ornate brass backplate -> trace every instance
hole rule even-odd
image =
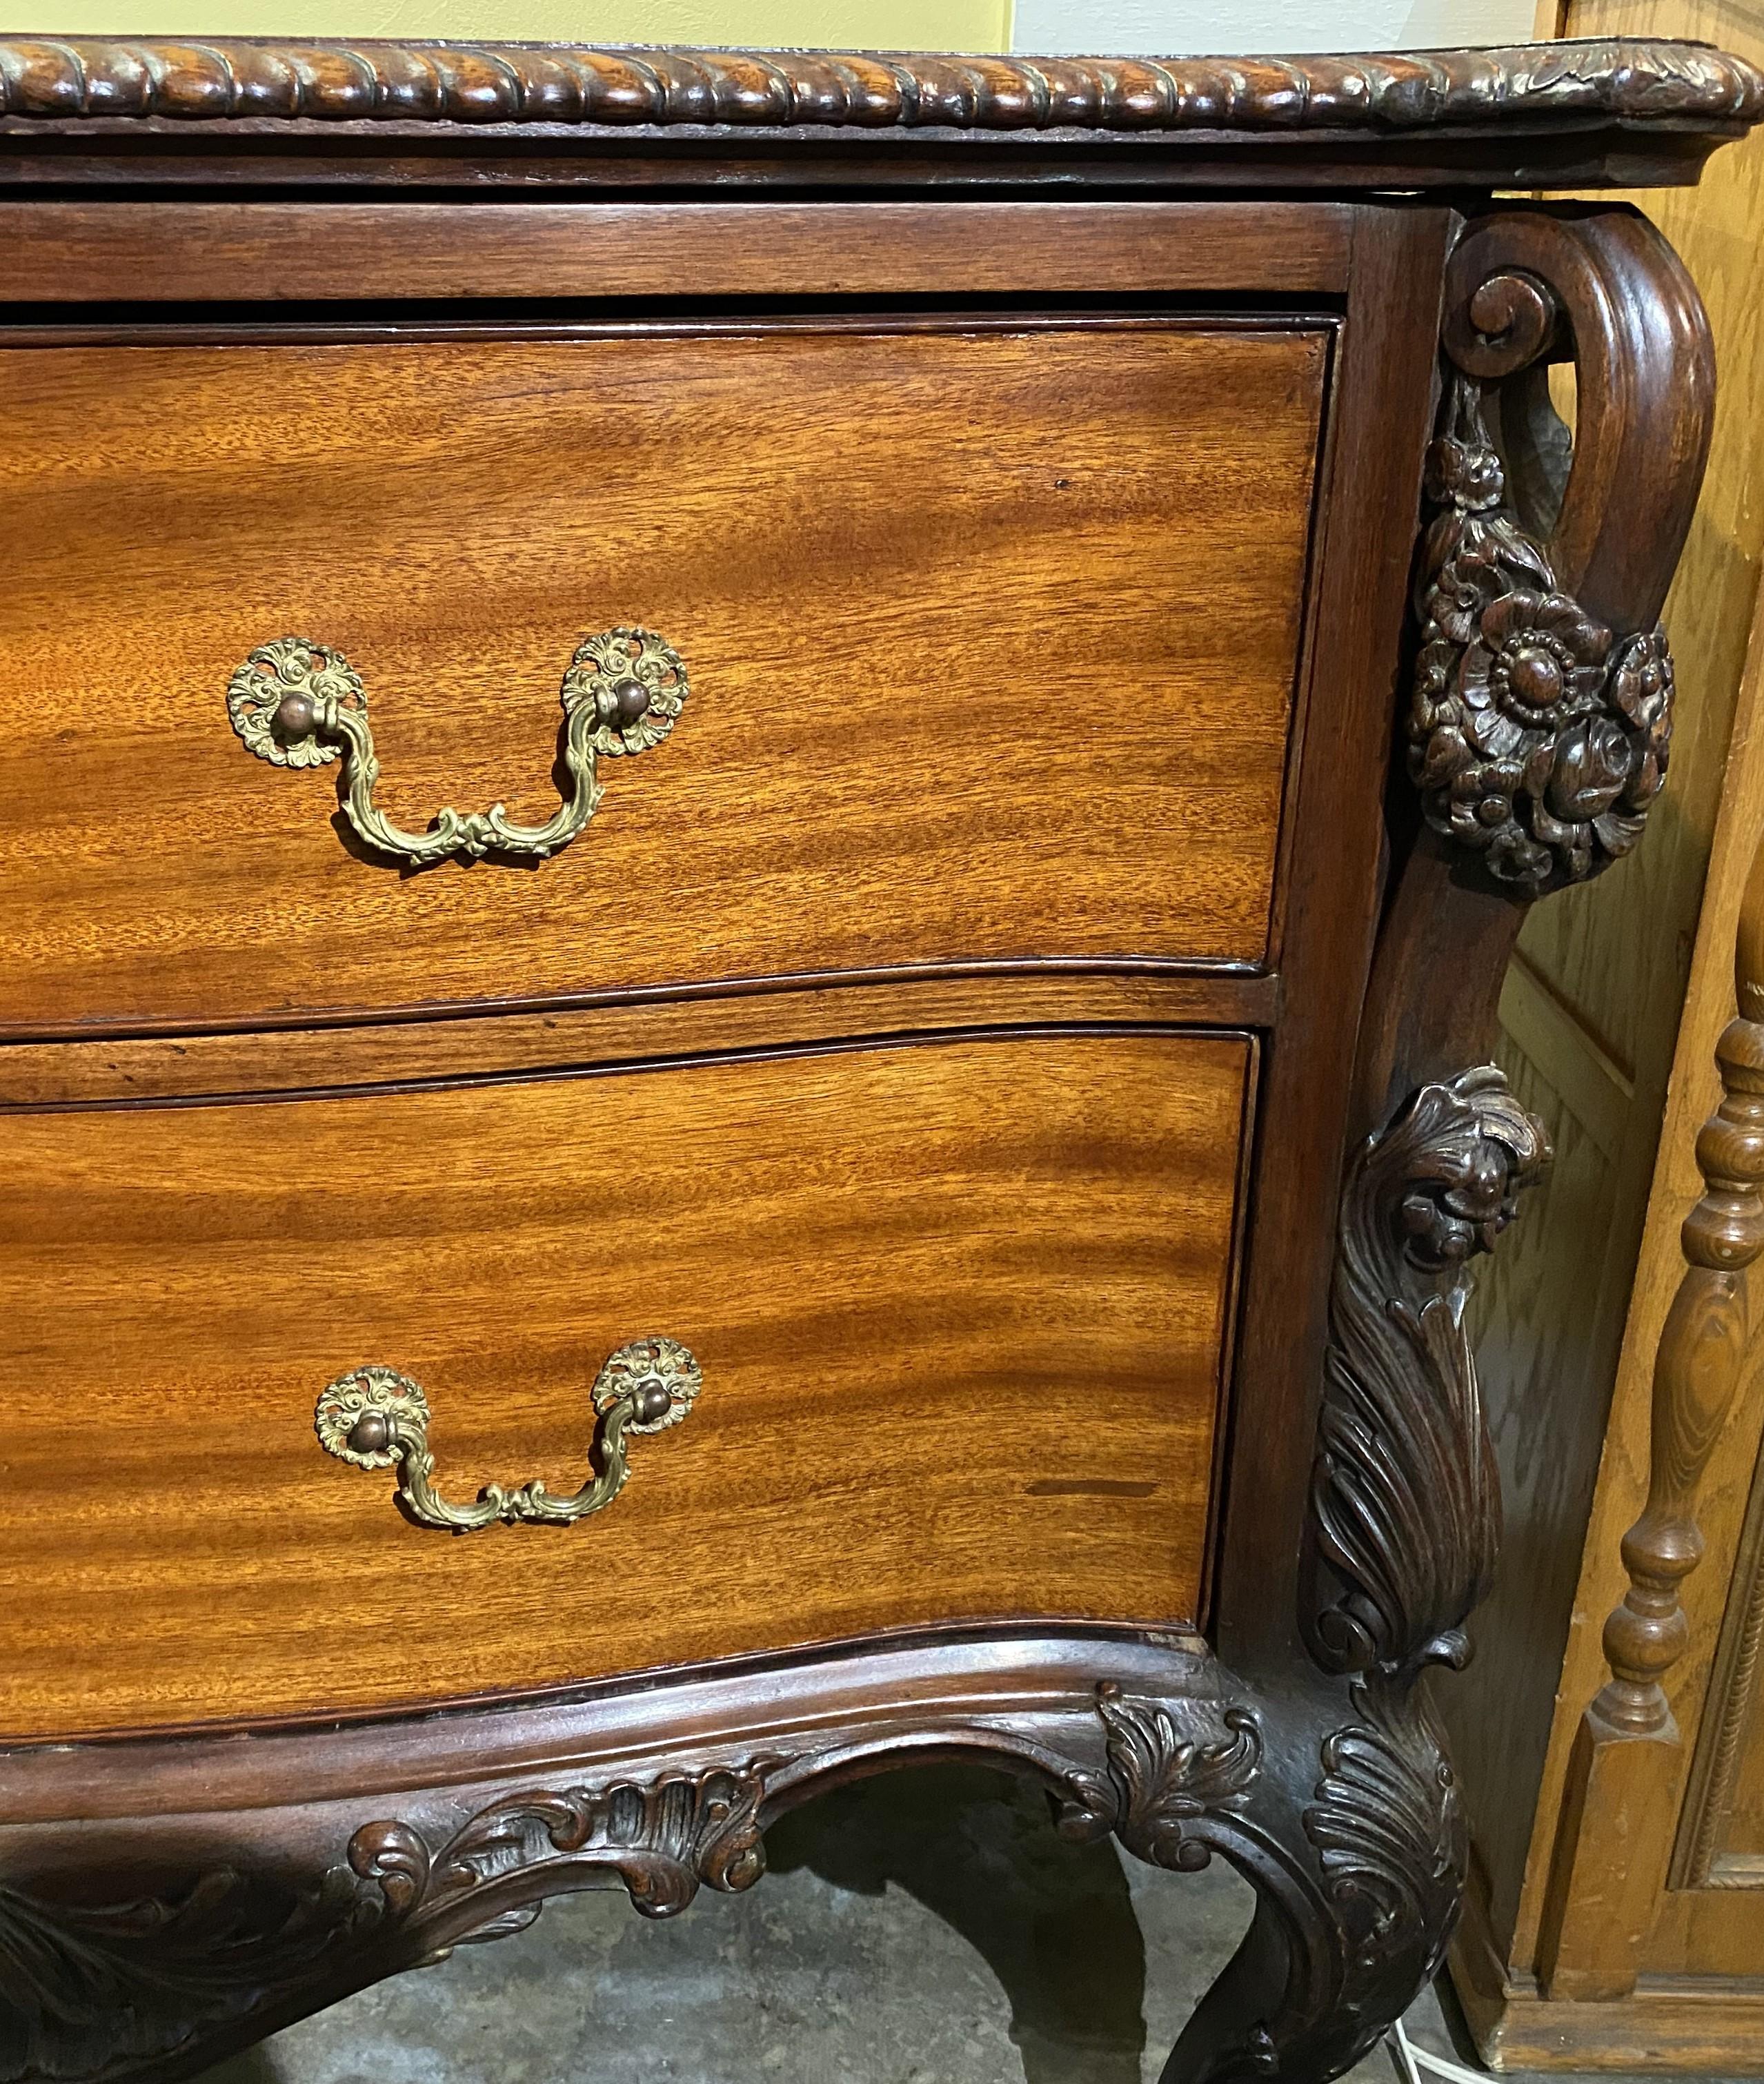
[[[226,693],[230,719],[248,750],[275,766],[302,769],[344,760],[341,796],[344,814],[366,845],[412,866],[425,866],[457,853],[476,859],[492,851],[514,857],[548,858],[585,828],[600,801],[597,756],[636,754],[662,743],[683,709],[689,688],[680,656],[657,633],[638,627],[619,627],[589,637],[578,646],[563,680],[561,699],[566,718],[562,757],[572,793],[546,824],[531,827],[511,822],[500,802],[486,811],[463,814],[444,806],[425,832],[411,832],[392,824],[372,800],[379,773],[362,680],[340,651],[306,638],[286,636],[258,646],[234,672]]]
[[[626,1344],[608,1358],[593,1386],[592,1403],[599,1420],[599,1467],[577,1493],[554,1497],[537,1479],[511,1490],[491,1483],[472,1504],[457,1505],[442,1496],[433,1484],[434,1459],[427,1443],[430,1416],[427,1397],[414,1379],[383,1366],[364,1366],[331,1382],[318,1399],[315,1424],[319,1441],[328,1452],[361,1468],[399,1470],[396,1499],[407,1517],[418,1525],[463,1533],[502,1523],[568,1525],[612,1502],[628,1475],[627,1436],[659,1432],[686,1419],[702,1387],[700,1369],[691,1351],[670,1338],[655,1336]]]

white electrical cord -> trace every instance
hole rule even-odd
[[[1472,2069],[1417,2046],[1407,2035],[1401,2018],[1393,2023],[1387,2040],[1404,2084],[1426,2084],[1423,2070],[1432,2076],[1448,2080],[1449,2084],[1491,2084],[1487,2073]]]

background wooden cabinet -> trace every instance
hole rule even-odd
[[[1701,1189],[1694,1140],[1721,1094],[1712,1048],[1733,1010],[1733,942],[1741,891],[1764,821],[1764,621],[1757,613],[1764,512],[1764,138],[1715,161],[1701,187],[1635,197],[1683,255],[1709,306],[1720,377],[1711,469],[1666,614],[1682,692],[1667,813],[1651,846],[1605,881],[1532,913],[1502,999],[1503,1060],[1523,1101],[1547,1120],[1558,1154],[1541,1221],[1521,1230],[1481,1295],[1486,1383],[1507,1491],[1508,1531],[1500,1588],[1473,1624],[1479,1684],[1439,1692],[1473,1808],[1475,1863],[1453,1973],[1484,2052],[1499,2065],[1764,2069],[1764,1705],[1756,1679],[1764,1618],[1764,1340],[1756,1336],[1733,1414],[1714,1450],[1699,1511],[1708,1552],[1684,1589],[1691,1646],[1665,1680],[1680,1741],[1657,1747],[1647,1815],[1592,1816],[1575,1852],[1559,1821],[1576,1730],[1607,1675],[1600,1632],[1627,1582],[1618,1546],[1647,1494],[1652,1370],[1666,1312],[1683,1268],[1678,1227]],[[1571,37],[1641,34],[1701,37],[1764,58],[1764,6],[1726,0],[1573,0],[1552,26]],[[1637,1874],[1650,1877],[1642,1919],[1625,1910]]]

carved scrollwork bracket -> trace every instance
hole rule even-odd
[[[1457,249],[1447,286],[1444,417],[1428,460],[1427,494],[1433,512],[1423,540],[1415,593],[1419,635],[1407,731],[1409,767],[1428,824],[1450,843],[1467,873],[1524,901],[1589,878],[1635,847],[1665,777],[1674,691],[1670,649],[1656,618],[1690,520],[1708,442],[1713,358],[1701,306],[1675,257],[1643,220],[1608,210],[1595,216],[1503,214],[1478,224]],[[1579,378],[1572,461],[1564,486],[1555,487],[1550,418],[1539,382],[1546,362],[1570,352]],[[1497,408],[1505,459],[1490,430],[1490,403]],[[1523,481],[1529,501],[1509,497]]]
[[[620,1781],[604,1788],[524,1791],[481,1809],[434,1852],[420,1830],[399,1819],[371,1823],[357,1830],[349,1845],[349,1865],[363,1881],[378,1884],[403,1946],[429,1958],[463,1940],[488,1940],[522,1929],[538,1917],[543,1896],[604,1874],[617,1878],[641,1913],[656,1919],[684,1910],[703,1886],[733,1892],[751,1887],[765,1870],[759,1811],[764,1790],[764,1767],[755,1764],[666,1776],[652,1782]]]
[[[1234,1808],[1261,1773],[1264,1745],[1260,1718],[1254,1709],[1228,1705],[1203,1722],[1191,1709],[1181,1717],[1169,1705],[1127,1696],[1115,1682],[1105,1681],[1097,1688],[1096,1704],[1104,1732],[1106,1765],[1102,1773],[1077,1769],[1064,1774],[1055,1808],[1062,1835],[1081,1842],[1115,1833],[1131,1852],[1150,1863],[1188,1872],[1206,1867],[1215,1849],[1204,1823]]]

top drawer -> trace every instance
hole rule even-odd
[[[1320,325],[941,320],[310,345],[40,346],[0,351],[0,531],[9,571],[0,602],[0,1032],[238,1025],[778,976],[1017,960],[1136,957],[1253,965],[1266,959],[1329,334]],[[535,865],[455,858],[416,871],[370,854],[342,823],[331,768],[287,773],[249,756],[228,722],[227,682],[256,646],[294,634],[342,652],[365,682],[382,770],[375,800],[396,824],[420,832],[442,803],[541,824],[557,806],[562,675],[585,635],[616,624],[654,629],[683,658],[691,693],[671,735],[636,759],[602,759],[599,811],[565,850]]]

